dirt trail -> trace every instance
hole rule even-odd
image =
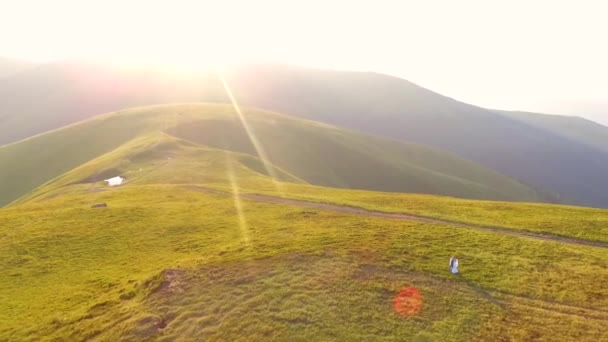
[[[289,205],[337,212],[365,216],[384,218],[415,221],[427,223],[447,225],[471,229],[505,235],[515,236],[569,244],[602,248],[608,248],[608,243],[578,239],[553,235],[512,230],[508,228],[490,227],[479,226],[463,223],[414,215],[401,213],[388,213],[369,210],[361,208],[332,204],[305,201],[301,200],[289,199],[265,195],[241,193],[239,197],[259,202]],[[187,189],[200,192],[223,195],[231,195],[230,193],[222,191],[196,186],[186,186]]]

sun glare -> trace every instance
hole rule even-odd
[[[120,55],[119,54],[97,55],[95,59],[104,63],[130,68],[152,68],[162,70],[166,72],[182,74],[201,72],[211,72],[216,73],[220,71],[230,64],[237,63],[239,59],[228,56],[222,56],[216,53],[207,53],[204,51],[199,51],[184,49],[180,49],[181,53],[177,54],[169,51],[159,50],[143,54],[139,53],[124,54]]]
[[[138,67],[149,65],[176,72],[201,70],[214,71],[224,64],[253,60],[307,65],[315,67],[379,72],[398,76],[463,101],[494,108],[563,112],[563,102],[604,102],[604,81],[608,74],[604,61],[608,58],[608,49],[602,43],[606,30],[606,2],[586,1],[584,6],[574,2],[541,0],[532,2],[521,0],[502,2],[472,0],[454,1],[416,1],[412,0],[368,2],[310,0],[305,2],[270,0],[251,1],[235,0],[121,1],[117,0],[95,1],[60,0],[52,1],[18,0],[0,10],[0,39],[5,55],[43,62],[73,57],[100,58]]]

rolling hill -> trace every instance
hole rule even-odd
[[[380,138],[279,114],[247,109],[243,109],[243,121],[231,105],[185,104],[144,107],[107,114],[58,130],[0,147],[0,204],[6,204],[77,167],[138,139],[151,139],[169,136],[185,142],[261,158],[265,163],[251,163],[253,169],[277,178],[279,174],[286,173],[298,180],[317,185],[345,188],[439,194],[469,198],[532,201],[546,200],[544,195],[529,187],[494,171],[432,148]],[[105,169],[117,171],[118,167],[100,166],[95,173],[80,177],[112,177]]]
[[[275,179],[268,176],[264,162],[255,156],[230,150],[246,149],[235,130],[218,140],[212,128],[229,126],[235,115],[229,106],[217,105],[177,105],[139,108],[106,115],[5,147],[32,157],[9,159],[33,161],[20,170],[22,176],[53,170],[54,178],[0,212],[0,340],[164,341],[169,340],[367,340],[405,339],[423,341],[569,340],[586,341],[606,340],[608,296],[603,286],[608,280],[608,242],[605,229],[608,216],[605,210],[538,204],[475,201],[433,196],[334,189],[309,185],[299,176],[311,176],[305,168],[271,166]],[[246,110],[252,132],[273,127],[293,133],[301,144],[286,140],[291,155],[321,152],[308,145],[304,133],[351,139],[373,138],[329,126],[269,113]],[[461,257],[461,275],[447,273],[447,261],[452,254]],[[119,187],[107,187],[102,179],[120,174],[127,181]],[[394,145],[406,154],[417,147],[379,139],[378,144]],[[384,217],[378,211],[407,214],[399,219]],[[268,147],[267,154],[274,158],[276,150]],[[91,208],[105,202],[106,208]]]
[[[236,97],[243,103],[382,136],[433,146],[448,151],[524,182],[557,194],[563,202],[589,206],[608,207],[608,186],[604,175],[608,170],[608,154],[578,141],[567,138],[555,131],[503,116],[494,111],[463,103],[428,90],[402,79],[374,73],[329,71],[290,67],[267,66],[237,71],[228,83],[234,84]]]
[[[603,129],[581,124],[575,131],[557,131],[554,125],[542,125],[457,101],[425,89],[403,79],[373,73],[328,71],[276,65],[256,65],[234,69],[224,75],[238,102],[243,105],[282,113],[401,141],[425,145],[446,151],[529,185],[564,203],[608,208],[608,185],[604,176],[608,169],[608,155],[603,144]],[[172,102],[230,102],[216,74],[169,74],[154,70],[130,70],[104,65],[72,61],[47,65],[0,80],[0,144],[12,142],[101,114],[127,107]]]

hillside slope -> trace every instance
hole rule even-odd
[[[607,338],[605,324],[608,317],[608,296],[603,286],[608,280],[608,249],[561,243],[557,239],[542,240],[428,222],[371,217],[293,205],[263,203],[244,196],[256,192],[273,192],[278,200],[302,196],[329,203],[354,205],[398,211],[425,210],[427,215],[455,215],[463,222],[484,218],[496,226],[508,221],[514,233],[531,224],[537,232],[550,236],[567,233],[573,238],[595,239],[602,236],[597,224],[608,221],[606,210],[495,202],[462,201],[452,198],[333,189],[310,186],[283,170],[276,170],[287,183],[279,183],[255,170],[261,161],[251,156],[202,146],[165,134],[145,133],[47,183],[19,203],[0,209],[0,325],[0,340],[90,340],[94,341],[233,340],[378,340],[397,339],[442,341],[553,340],[601,341]],[[157,113],[148,108],[122,114],[132,122],[154,122]],[[447,273],[447,261],[452,254],[461,257],[461,275]],[[107,187],[100,179],[119,174],[128,179],[121,187]],[[91,209],[91,205],[105,202],[106,208]],[[180,106],[184,115],[193,115]]]
[[[555,115],[550,115],[526,112],[519,112],[497,111],[503,115],[521,121],[544,130],[550,131],[567,139],[584,144],[588,146],[608,153],[608,127],[586,119],[578,117]]]
[[[264,66],[237,71],[229,81],[234,87],[236,96],[242,103],[392,138],[438,147],[527,183],[558,194],[563,202],[591,206],[608,207],[608,185],[604,176],[608,170],[608,155],[578,141],[574,141],[541,127],[537,127],[500,115],[493,111],[460,102],[425,89],[403,79],[373,73],[325,71],[293,67]]]
[[[196,144],[248,154],[262,159],[267,165],[256,168],[272,175],[277,167],[304,181],[317,185],[386,191],[430,193],[472,198],[536,201],[545,199],[533,189],[493,171],[443,152],[419,145],[402,143],[277,114],[244,109],[247,130],[232,106],[193,104],[145,107],[108,114],[59,130],[0,147],[0,184],[1,204],[7,204],[46,182],[51,180],[134,139],[152,134],[160,138],[167,134]]]
[[[494,111],[462,103],[420,87],[403,79],[371,73],[328,71],[276,65],[255,65],[236,69],[226,73],[225,77],[238,102],[244,105],[283,113],[403,141],[433,146],[450,152],[552,194],[557,194],[561,202],[608,208],[608,184],[603,177],[608,170],[608,155],[584,142],[568,138],[554,130],[500,115]],[[111,111],[133,106],[177,102],[230,102],[216,74],[196,74],[182,75],[163,73],[156,70],[130,70],[88,63],[70,61],[47,65],[0,81],[0,144],[11,142]]]

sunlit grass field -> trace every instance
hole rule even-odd
[[[284,191],[289,194],[289,198],[325,203],[332,203],[364,208],[370,210],[392,213],[408,213],[421,216],[488,227],[497,227],[576,238],[593,241],[608,242],[608,215],[606,209],[600,209],[560,205],[550,205],[538,203],[522,203],[491,201],[468,200],[459,198],[412,194],[380,193],[376,192],[338,189],[295,184],[289,184],[284,187]],[[280,195],[275,188],[269,186],[256,188],[251,188],[249,192],[270,195]]]
[[[290,339],[402,339],[406,337],[435,340],[496,339],[505,333],[517,340],[538,337],[554,340],[606,338],[604,326],[608,317],[608,297],[603,286],[608,280],[608,253],[604,249],[577,247],[437,225],[370,218],[284,206],[243,201],[243,226],[239,221],[232,197],[197,193],[175,186],[141,185],[84,194],[74,194],[0,211],[2,226],[2,330],[1,337],[11,340],[54,338],[69,340],[95,337],[102,340],[183,338],[238,339],[265,338]],[[390,304],[400,287],[419,287],[424,297],[422,311],[415,317],[401,317]],[[447,272],[447,260],[453,254],[460,255],[462,275],[454,276]],[[176,270],[174,279],[161,286],[165,270]],[[89,209],[90,203],[108,202],[108,209]]]
[[[131,340],[394,340],[439,341],[501,340],[598,341],[608,338],[605,327],[608,320],[608,250],[497,234],[447,225],[368,217],[285,205],[261,203],[240,198],[239,193],[268,193],[278,196],[348,204],[384,211],[407,212],[462,221],[602,240],[600,223],[608,220],[606,211],[560,206],[467,201],[441,197],[316,188],[281,169],[273,170],[284,182],[270,180],[261,161],[249,156],[195,145],[167,136],[146,136],[60,176],[0,212],[0,340],[98,340],[102,341]],[[416,287],[423,297],[419,313],[402,317],[393,309],[393,300],[401,288]],[[105,187],[101,176],[125,175],[127,184],[114,188]],[[457,254],[461,262],[461,275],[448,273],[448,258]],[[192,184],[226,191],[222,194],[204,193],[187,189]],[[91,209],[95,203],[107,203],[108,208]]]

